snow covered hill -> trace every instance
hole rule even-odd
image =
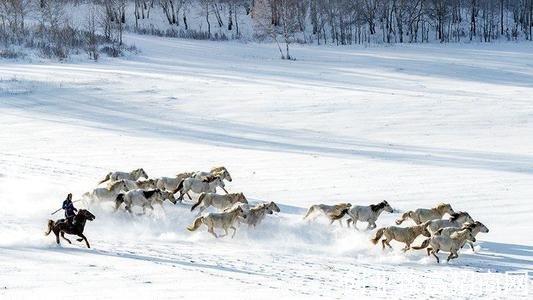
[[[278,61],[275,45],[194,41],[127,35],[127,44],[135,44],[142,52],[138,56],[92,62],[30,64],[0,60],[0,297],[9,299],[34,298],[169,298],[214,297],[246,299],[299,298],[473,298],[530,298],[532,285],[523,272],[533,272],[533,238],[531,234],[533,161],[533,47],[530,43],[482,45],[427,45],[363,48],[297,46],[293,52],[298,61]],[[43,237],[46,221],[70,191],[77,198],[90,189],[110,170],[130,170],[142,166],[151,177],[169,176],[186,171],[204,170],[225,164],[234,179],[227,189],[243,193],[253,201],[277,201],[283,210],[256,229],[239,228],[235,239],[215,239],[203,229],[191,234],[184,228],[195,218],[188,205],[168,205],[147,216],[133,217],[123,213],[112,213],[110,207],[90,206],[97,219],[87,225],[86,234],[93,248],[87,249],[80,244],[56,246],[52,237]],[[400,243],[388,252],[368,242],[373,233],[326,225],[324,220],[311,224],[300,220],[310,204],[344,202],[371,204],[385,199],[399,211],[448,202],[456,209],[467,211],[490,228],[488,234],[480,234],[476,254],[465,248],[457,260],[439,265],[422,251],[402,253]],[[392,225],[399,212],[380,217],[378,226]]]

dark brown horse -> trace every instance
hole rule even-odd
[[[71,241],[64,236],[65,233],[73,235],[76,235],[80,237],[77,241],[85,241],[88,248],[91,248],[87,239],[83,234],[84,228],[87,220],[92,221],[96,218],[90,211],[81,208],[75,218],[75,225],[69,224],[65,219],[61,219],[54,222],[53,220],[48,220],[48,228],[46,233],[45,231],[45,235],[49,235],[53,231],[56,236],[56,240],[57,244],[61,244],[60,243],[59,235],[60,236],[72,245]]]

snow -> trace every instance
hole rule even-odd
[[[531,298],[531,288],[510,288],[515,279],[504,272],[533,272],[532,206],[533,144],[533,47],[530,43],[477,45],[412,45],[370,48],[297,46],[292,50],[297,61],[281,61],[274,45],[181,40],[127,34],[126,43],[135,45],[142,51],[139,55],[93,62],[79,61],[30,63],[0,60],[0,228],[0,297],[10,299],[41,298],[194,298],[405,298]],[[195,217],[188,204],[174,206],[168,203],[143,218],[110,211],[110,206],[90,206],[97,219],[87,224],[86,234],[93,248],[85,249],[82,244],[56,246],[52,237],[42,235],[47,220],[69,191],[76,198],[93,187],[110,170],[130,170],[142,166],[151,177],[168,176],[187,171],[204,170],[220,165],[226,166],[235,180],[227,185],[230,191],[242,192],[253,202],[276,201],[283,212],[269,217],[256,230],[240,227],[235,238],[215,239],[203,228],[193,234],[184,229]],[[370,244],[371,233],[326,225],[325,219],[312,224],[300,220],[310,204],[344,202],[371,204],[385,199],[399,211],[448,202],[457,210],[464,210],[491,228],[488,234],[479,233],[476,254],[464,248],[458,260],[438,265],[422,251],[403,254],[398,243],[392,252]],[[377,226],[391,225],[400,213],[382,214]]]

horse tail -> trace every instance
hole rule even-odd
[[[396,220],[396,224],[399,225],[409,217],[411,217],[411,214],[414,212],[412,211],[407,211],[409,212],[405,212],[401,217],[401,218]]]
[[[197,206],[201,204],[206,195],[205,191],[204,193],[201,193],[197,202],[198,203],[196,203],[191,207],[191,211],[193,211]]]
[[[371,239],[371,241],[374,245],[377,244],[377,243],[382,236],[385,230],[385,228],[382,228],[378,229],[374,237],[374,238]]]
[[[52,220],[48,220],[47,226],[47,230],[44,234],[45,236],[49,235],[52,230],[54,223],[54,221]]]
[[[186,228],[190,231],[194,231],[198,229],[202,223],[204,217],[203,216],[199,216],[201,217],[196,218],[192,225],[190,225]]]
[[[109,172],[103,180],[102,180],[97,184],[100,184],[104,182],[109,180],[111,176],[112,172]]]
[[[125,198],[124,200],[125,195],[124,193],[120,193],[116,196],[115,201],[115,212],[119,208],[121,204],[125,202]],[[127,210],[127,207],[126,208]]]
[[[306,214],[303,218],[304,219],[305,219],[314,212],[315,209],[315,205],[311,206],[308,210]]]
[[[431,238],[428,238],[424,240],[420,246],[415,246],[411,247],[412,249],[419,250],[426,248],[429,245]]]
[[[173,192],[173,194],[177,193],[177,192],[182,190],[184,183],[185,179],[181,179],[181,180],[178,185],[176,189]]]

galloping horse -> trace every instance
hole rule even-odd
[[[104,179],[99,182],[99,184],[109,180],[116,181],[122,179],[126,179],[136,181],[140,178],[143,177],[148,180],[148,176],[146,172],[141,168],[140,168],[127,173],[129,172],[114,171],[116,172],[109,172]]]
[[[441,219],[445,213],[451,214],[455,213],[450,204],[440,203],[436,207],[428,209],[422,208],[417,209],[413,211],[409,211],[404,213],[400,219],[396,220],[396,224],[399,225],[408,218],[410,218],[417,224],[421,224],[427,221],[437,219]]]
[[[363,206],[353,206],[349,209],[347,213],[350,217],[347,221],[347,226],[350,227],[350,223],[353,222],[354,227],[356,230],[358,229],[356,225],[358,221],[364,222],[368,222],[367,229],[368,230],[376,228],[377,226],[375,222],[383,211],[388,211],[386,212],[392,213],[393,211],[392,207],[385,200],[375,205]]]
[[[53,220],[48,220],[48,228],[44,235],[49,235],[53,231],[56,236],[56,240],[57,244],[61,244],[60,243],[59,235],[60,236],[72,245],[72,242],[64,236],[65,233],[73,235],[76,235],[80,237],[77,241],[85,241],[88,248],[91,248],[87,239],[83,234],[84,228],[87,220],[92,221],[95,219],[95,216],[87,210],[83,209],[80,209],[77,215],[76,214],[74,225],[69,224],[65,219],[61,219],[54,222]]]

